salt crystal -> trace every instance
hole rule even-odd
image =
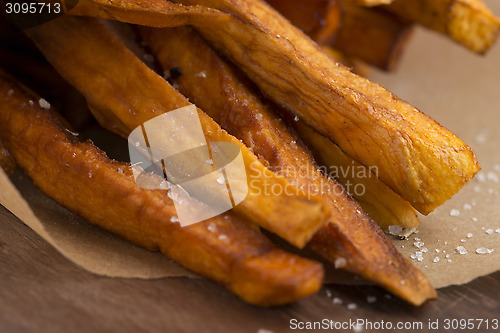
[[[469,204],[464,204],[463,207],[464,210],[471,210],[472,208],[473,207]]]
[[[461,242],[464,243],[467,241],[465,239],[461,239]]]
[[[124,172],[122,168],[118,168],[117,171],[119,174],[123,174]],[[74,155],[75,157],[75,154]]]
[[[167,181],[166,180],[162,180],[159,185],[159,189],[166,190],[168,190],[169,186]]]
[[[428,251],[429,250],[425,247],[426,248],[422,248],[421,251],[423,253],[427,253]]]
[[[475,217],[472,217],[472,221],[476,222],[479,220]]]
[[[455,227],[451,230],[455,232],[457,229],[457,227]]]
[[[414,240],[416,241],[420,241],[422,239],[415,237]]]
[[[204,71],[202,71],[196,74],[197,77],[206,78],[206,72]]]
[[[487,132],[483,131],[477,134],[475,139],[477,143],[482,144],[486,141],[486,133]]]
[[[449,243],[446,241],[445,240],[444,245],[447,245]]]
[[[439,262],[440,260],[440,258],[439,257],[435,257],[433,261],[435,263]]]
[[[31,100],[28,101],[28,102],[30,106],[33,106],[34,104],[35,103]]]
[[[388,232],[393,235],[399,235],[403,230],[400,226],[394,225],[392,225],[388,227]]]
[[[484,247],[483,247],[476,249],[476,253],[479,254],[489,254],[493,252],[495,250],[491,249],[488,249]]]
[[[485,232],[490,235],[494,233],[493,229],[487,229]]]
[[[462,246],[459,246],[455,249],[459,252],[458,253],[462,255],[467,254],[467,252],[466,248]]]
[[[486,180],[486,176],[483,172],[479,172],[476,176],[477,180],[480,182],[485,182]]]
[[[457,209],[452,209],[450,212],[450,216],[454,216],[455,217],[460,215],[460,211]]]
[[[401,285],[405,285],[406,283],[406,281],[405,280],[401,280],[400,283]]]
[[[207,159],[206,162],[208,164],[212,164],[213,163],[212,159]]]
[[[176,216],[172,216],[170,220],[172,223],[179,222],[179,220]]]
[[[38,102],[40,107],[43,109],[50,109],[51,106],[50,103],[45,100],[46,99],[41,98]]]
[[[467,236],[467,238],[470,238],[474,235],[472,233],[468,233]]]
[[[334,263],[335,268],[341,268],[346,266],[347,262],[345,258],[339,257],[341,258],[337,258]]]
[[[414,242],[414,246],[418,247],[416,248],[421,248],[424,244],[424,242]]]
[[[333,304],[338,305],[342,304],[343,302],[340,298],[336,297],[334,297],[332,301]]]
[[[500,233],[500,228],[497,228],[496,231],[496,233]]]
[[[223,234],[222,234],[218,236],[218,239],[222,241],[226,241],[228,240],[228,236]]]
[[[376,296],[367,296],[367,302],[371,304],[376,302],[377,300]]]
[[[438,254],[440,251],[439,249],[435,249],[435,250]]]
[[[224,185],[225,181],[224,176],[222,176],[217,179],[217,183],[222,185],[223,183]]]
[[[299,118],[296,114],[294,117],[294,121],[296,122],[299,121]]]
[[[449,258],[450,256],[450,254],[446,254],[446,256],[444,257]]]
[[[448,259],[447,262],[450,263],[453,261],[450,259]]]
[[[258,120],[262,119],[263,115],[261,113],[257,113],[255,116],[256,119]]]
[[[486,176],[486,178],[490,181],[497,183],[499,182],[499,179],[496,173],[494,172],[488,172]]]
[[[353,310],[357,309],[357,305],[355,303],[351,303],[347,305],[347,309],[349,310]]]
[[[419,262],[422,262],[423,261],[423,257],[421,257],[417,258],[418,263]]]
[[[333,297],[332,296],[332,294],[330,290],[326,289],[326,296],[329,298]]]
[[[215,232],[217,228],[215,224],[216,223],[211,222],[208,226],[208,230],[211,232]]]
[[[258,330],[257,333],[274,333],[273,331],[262,328]]]

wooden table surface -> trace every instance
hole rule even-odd
[[[392,324],[422,322],[423,328],[412,330],[383,329],[375,330],[364,329],[363,332],[426,332],[429,320],[439,319],[439,332],[444,332],[445,319],[489,319],[491,328],[486,331],[484,322],[480,329],[468,330],[454,330],[458,332],[500,332],[491,327],[491,321],[500,318],[500,272],[476,280],[467,285],[450,287],[440,290],[438,299],[416,308],[388,295],[383,290],[370,286],[341,286],[331,285],[323,287],[320,293],[289,306],[267,309],[262,309],[245,304],[222,287],[204,279],[172,278],[152,280],[110,278],[93,275],[70,262],[0,205],[0,223],[2,227],[0,234],[0,332],[177,332],[295,332],[290,327],[290,320],[307,321],[319,321],[326,319],[342,322],[361,318],[375,323],[383,320]],[[367,302],[367,295],[376,296],[377,300],[371,304]],[[354,332],[351,327],[344,330],[322,330],[333,332]],[[343,305],[333,304],[333,297],[343,300]],[[355,309],[346,306],[352,303],[357,305]]]

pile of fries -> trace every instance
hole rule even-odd
[[[409,230],[419,225],[418,213],[428,214],[454,195],[480,170],[474,151],[451,132],[382,87],[354,73],[340,61],[362,74],[368,64],[388,71],[396,67],[416,23],[447,35],[476,53],[486,53],[500,32],[500,23],[480,0],[320,0],[309,1],[267,0],[81,0],[65,15],[24,32],[49,63],[16,68],[25,55],[4,47],[0,53],[6,60],[0,73],[0,166],[9,174],[18,164],[41,190],[61,204],[99,226],[147,249],[158,250],[187,268],[221,284],[246,301],[263,307],[289,303],[319,291],[324,275],[322,263],[282,250],[260,231],[262,227],[298,248],[308,247],[328,263],[381,286],[416,306],[438,296],[426,277],[396,250],[383,232],[393,225]],[[102,127],[125,138],[138,126],[164,113],[195,104],[206,139],[211,142],[232,142],[240,147],[251,188],[245,200],[230,211],[196,224],[181,228],[168,190],[142,188],[136,184],[131,164],[112,160],[89,140],[84,141],[75,133],[86,114],[78,97],[68,98],[74,88],[84,97],[89,110]],[[62,101],[44,99],[23,85],[53,86]],[[263,190],[270,185],[294,189],[277,195]],[[349,189],[349,185],[363,185],[363,194]],[[352,168],[363,172],[330,172]],[[65,108],[56,114],[54,104]]]

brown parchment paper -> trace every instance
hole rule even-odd
[[[92,225],[82,218],[70,212],[39,191],[25,174],[18,171],[9,179],[0,167],[0,203],[48,242],[67,258],[83,268],[93,273],[112,277],[143,278],[178,277],[178,276],[193,277],[198,276],[181,267],[161,254],[148,251],[133,245],[97,227]]]
[[[429,277],[435,288],[466,283],[475,278],[500,270],[500,130],[500,43],[485,57],[474,55],[446,38],[434,33],[419,29],[410,43],[400,68],[396,73],[387,74],[376,72],[371,75],[371,79],[382,84],[450,129],[475,149],[483,169],[480,175],[449,201],[427,217],[423,217],[419,232],[408,240],[402,241],[392,237],[393,242],[398,249]],[[8,178],[0,169],[0,203],[17,216],[70,260],[87,270],[97,274],[115,277],[158,278],[163,277],[196,276],[159,254],[143,250],[91,225],[81,218],[71,213],[41,193],[21,171]],[[335,278],[333,274],[327,274],[327,282],[361,282],[345,276]],[[500,1],[488,0],[488,4],[496,14],[500,14]],[[488,254],[476,254],[478,248],[485,248],[494,251]],[[462,245],[468,253],[462,255],[455,249]],[[421,259],[412,259],[418,250],[422,252]]]

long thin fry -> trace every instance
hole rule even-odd
[[[174,2],[189,5],[180,14],[189,16],[200,32],[214,46],[240,66],[265,94],[300,118],[311,127],[332,140],[350,157],[366,166],[377,166],[381,180],[423,214],[428,214],[462,188],[480,169],[477,159],[471,148],[449,131],[406,102],[401,100],[381,86],[354,74],[327,55],[313,42],[265,3],[258,0],[216,0],[178,1]],[[170,7],[168,0],[149,0],[146,4],[135,0],[126,0],[118,2],[98,0],[83,0],[69,13],[118,19],[127,22],[153,26],[172,26],[171,18],[177,12]],[[220,14],[207,25],[205,17],[197,14],[189,14],[188,8],[210,11],[218,10]],[[122,8],[139,7],[143,10],[140,16],[133,11],[130,15]],[[79,5],[83,3],[87,4],[83,11]],[[157,18],[163,15],[164,23]]]
[[[319,44],[324,45],[329,45],[348,57],[354,57],[384,70],[394,70],[399,62],[402,53],[413,31],[413,24],[404,20],[386,11],[366,8],[339,1],[317,0],[311,5],[300,0],[267,0],[267,2]],[[344,64],[340,59],[334,58]]]
[[[266,0],[270,5],[277,10],[305,33],[320,44],[328,44],[334,39],[340,24],[341,19],[343,15],[341,3],[339,0],[312,0],[306,1],[296,0]]]
[[[447,35],[470,50],[480,54],[487,52],[495,42],[500,32],[500,20],[496,17],[493,14],[481,0],[395,0],[391,5],[386,8],[390,11],[406,19],[420,24],[428,28]]]
[[[131,53],[104,24],[93,19],[65,16],[32,30],[28,33],[43,53],[65,79],[85,96],[93,112],[104,126],[125,137],[134,129],[149,120],[164,113],[191,104],[184,97]],[[248,195],[234,210],[259,225],[277,234],[298,247],[302,247],[326,221],[329,215],[327,207],[322,199],[299,190],[284,178],[273,173],[263,166],[256,156],[238,140],[225,132],[220,126],[199,109],[200,121],[206,137],[211,142],[232,142],[240,147],[247,171]],[[162,133],[150,133],[149,135],[162,135]]]
[[[148,190],[138,187],[135,183],[130,164],[112,161],[89,141],[81,142],[60,124],[64,123],[55,113],[28,102],[39,98],[27,92],[14,81],[0,73],[0,136],[12,152],[19,164],[42,190],[64,206],[76,212],[96,224],[150,250],[159,250],[169,257],[186,267],[225,286],[234,293],[248,302],[262,306],[278,305],[291,302],[316,292],[321,286],[323,271],[320,264],[279,250],[261,234],[249,227],[232,213],[227,213],[203,222],[184,227],[172,221],[176,215],[173,202],[164,190]]]
[[[394,15],[380,10],[371,9],[345,4],[341,22],[331,46],[341,51],[346,55],[360,59],[368,63],[384,70],[394,70],[397,66],[404,50],[413,32],[413,24],[403,20]]]
[[[282,174],[300,187],[314,192],[319,190],[329,205],[332,216],[329,224],[324,226],[308,245],[333,264],[340,267],[339,262],[346,262],[342,268],[361,275],[368,280],[380,284],[405,299],[415,304],[421,304],[425,299],[435,297],[435,292],[424,276],[396,251],[377,226],[363,213],[359,207],[336,182],[323,176],[311,156],[290,132],[280,118],[271,111],[271,107],[264,105],[252,87],[237,70],[226,63],[202,38],[189,28],[178,28],[174,29],[141,29],[142,34],[160,63],[167,71],[171,68],[179,68],[182,73],[178,78],[171,79],[183,94],[202,107],[215,120],[250,147],[253,151],[267,161],[271,169]]]

